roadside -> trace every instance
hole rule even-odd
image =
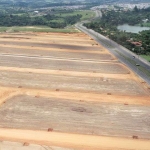
[[[147,82],[150,86],[150,63],[143,58],[138,55],[137,55],[124,47],[115,42],[108,38],[98,33],[91,29],[87,29],[87,28],[83,26],[83,21],[82,23],[78,23],[74,26],[78,29],[92,37],[95,40],[106,48],[114,55],[124,64],[130,68],[135,73],[141,78]]]

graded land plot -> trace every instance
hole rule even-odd
[[[35,39],[39,40],[40,38],[40,40],[47,39],[47,40],[52,39],[59,39],[64,40],[64,38],[70,40],[81,41],[79,40],[84,41],[88,41],[92,40],[94,43],[94,40],[88,36],[84,34],[80,33],[79,32],[76,36],[75,32],[74,34],[69,34],[65,33],[67,34],[62,33],[64,34],[50,33],[46,34],[42,33],[43,34],[37,33],[18,33],[20,34],[4,33],[6,34],[1,34],[0,37],[0,39],[6,40],[9,39],[15,40],[16,38],[17,40],[21,39],[19,40],[24,39],[26,40],[31,39]],[[42,37],[40,36],[41,34],[42,36]],[[84,35],[84,39],[83,37]]]
[[[56,75],[44,74],[23,72],[5,71],[1,71],[0,74],[0,84],[1,86],[12,87],[20,87],[29,88],[42,89],[57,90],[75,92],[92,92],[101,94],[105,93],[121,95],[144,95],[148,95],[148,92],[135,81],[131,79],[126,80],[122,79],[102,78],[98,77],[93,78],[83,77],[75,77],[60,75]]]
[[[33,38],[37,37],[39,39],[43,39],[43,37],[46,38],[50,37],[51,39],[51,37],[58,38],[68,38],[77,39],[86,40],[93,39],[87,35],[84,35],[86,34],[79,32],[81,33],[59,33],[55,32],[49,33],[44,33],[36,32],[38,33],[29,32],[23,33],[19,32],[21,33],[1,33],[0,37],[2,38],[13,37],[19,38],[18,37],[22,38],[20,37],[25,38]]]
[[[90,51],[89,48],[86,52],[86,50],[78,50],[74,49],[70,50],[71,49],[66,49],[58,48],[60,49],[56,48],[50,48],[46,47],[48,48],[42,47],[44,48],[40,47],[36,47],[28,46],[24,46],[10,45],[2,45],[4,44],[0,45],[0,47],[5,48],[9,48],[7,49],[13,48],[26,49],[33,50],[37,50],[38,52],[38,50],[53,51],[69,52],[73,52],[80,53],[81,52],[86,53],[90,53],[99,54],[104,53],[108,54],[108,53],[104,48],[100,48],[99,51],[91,49]]]
[[[0,65],[3,66],[13,67],[28,68],[44,69],[59,70],[73,71],[88,72],[94,72],[112,74],[127,74],[130,72],[126,68],[118,63],[99,62],[90,61],[76,60],[65,60],[57,58],[49,58],[41,57],[25,56],[7,55],[1,55],[0,58]]]
[[[64,150],[78,150],[118,150],[123,149],[128,150],[132,148],[141,150],[149,150],[149,145],[150,133],[150,115],[149,89],[147,85],[136,77],[132,71],[127,68],[122,64],[102,46],[98,44],[88,36],[82,33],[76,33],[72,34],[60,33],[7,33],[0,35],[0,140],[5,141],[5,140],[40,144],[50,146],[49,149]],[[140,139],[130,139],[134,137]],[[141,140],[142,137],[146,140]]]
[[[150,139],[150,124],[149,126],[150,118],[150,107],[146,106],[132,105],[125,105],[109,103],[91,102],[77,101],[73,101],[70,99],[58,99],[54,98],[34,97],[28,96],[22,95],[24,96],[15,96],[14,98],[10,99],[5,103],[1,106],[0,113],[0,127],[7,128],[29,129],[32,130],[48,130],[50,127],[54,132],[73,133],[83,134],[98,135],[112,136],[127,137],[131,137],[136,134],[139,138],[143,138]]]
[[[67,43],[68,45],[71,44],[69,45],[73,44],[78,45],[78,44],[90,46],[93,45],[97,45],[99,44],[94,41],[95,40],[89,39],[78,38],[68,37],[58,37],[50,36],[46,37],[44,36],[43,38],[39,38],[39,36],[35,36],[31,38],[32,37],[22,37],[18,36],[18,37],[9,36],[7,37],[0,37],[1,42],[2,41],[8,42],[12,41],[11,42],[15,41],[18,42],[24,41],[26,42],[30,42],[33,43],[31,42],[41,43],[39,42],[46,43],[53,43],[62,44]]]
[[[83,50],[88,51],[95,50],[99,51],[100,49],[100,47],[96,45],[97,46],[93,46],[89,45],[91,46],[86,46],[82,44],[81,45],[65,44],[50,43],[34,42],[27,42],[23,41],[25,42],[19,41],[2,41],[1,39],[0,44],[9,46],[10,45],[15,46],[13,45],[19,46],[23,46],[34,47],[49,48],[65,49],[69,49],[70,51],[73,50],[80,50],[78,51]]]
[[[92,53],[88,53],[81,51],[83,52],[76,52],[62,51],[48,50],[50,51],[46,50],[45,50],[41,48],[41,50],[31,49],[25,48],[21,48],[5,47],[1,47],[0,50],[0,54],[7,54],[20,55],[33,56],[37,56],[44,57],[42,56],[51,57],[61,58],[72,59],[82,59],[98,61],[111,61],[116,59],[111,55],[108,53],[96,53],[98,54]]]

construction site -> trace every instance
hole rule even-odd
[[[100,150],[150,150],[150,86],[123,64],[105,48],[99,44],[86,34],[80,32],[76,33],[37,33],[1,33],[0,38],[0,128],[0,149],[11,150]]]

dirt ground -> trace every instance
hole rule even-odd
[[[0,149],[12,150],[13,149],[29,150],[33,149],[74,150],[146,150],[150,150],[150,86],[137,77],[134,73],[121,63],[103,47],[86,35],[82,33],[67,34],[67,33],[4,33],[0,35],[0,126]],[[11,146],[12,142],[17,142],[16,146]],[[5,141],[10,141],[10,143],[5,143]],[[35,147],[31,144],[37,144]],[[19,143],[25,143],[25,147],[23,144]]]
[[[71,99],[65,100],[67,99],[46,98],[35,96],[36,97],[28,96],[15,96],[7,101],[1,106],[0,113],[0,128],[13,128],[22,129],[39,130],[43,130],[47,131],[50,127],[54,132],[73,133],[95,135],[112,136],[127,137],[132,138],[133,135],[137,135],[142,138],[150,139],[149,134],[150,136],[150,110],[149,106],[129,105],[108,103],[77,101],[72,101]]]
[[[25,142],[23,143],[19,142],[15,142],[3,141],[1,142],[0,143],[0,148],[6,150],[80,150],[78,149],[71,148],[67,148],[52,146],[42,145],[32,144]]]
[[[127,74],[130,72],[124,68],[124,67],[117,63],[98,62],[91,61],[81,60],[80,61],[76,59],[76,60],[71,59],[67,60],[62,58],[49,58],[43,57],[23,56],[5,55],[1,55],[0,58],[0,62],[1,66],[15,67],[24,68],[42,69],[53,70],[64,70],[68,71],[87,72],[94,72],[116,74]]]
[[[50,149],[50,146],[54,145],[58,147],[61,147],[60,150],[64,150],[62,149],[64,148],[70,149],[69,148],[76,150],[110,150],[149,150],[149,140],[139,140],[123,138],[116,138],[100,136],[85,135],[79,134],[72,134],[56,132],[51,132],[32,130],[28,130],[10,129],[0,129],[1,137],[3,137],[3,140],[7,140],[16,141],[24,143],[44,145],[49,146]]]
[[[95,55],[95,53],[89,53],[81,51],[80,52],[76,51],[77,52],[61,51],[54,51],[54,48],[53,51],[43,50],[42,49],[37,51],[36,49],[22,48],[10,47],[12,48],[6,47],[1,47],[0,55],[1,54],[7,54],[20,55],[18,54],[23,55],[29,56],[31,55],[45,57],[53,57],[51,56],[58,58],[64,58],[64,57],[69,59],[73,58],[71,59],[78,59],[98,61],[114,61],[112,60],[116,61],[114,57],[108,53],[108,54],[104,52],[98,53]]]
[[[98,77],[90,78],[90,81],[88,77],[74,77],[58,75],[43,74],[33,73],[6,71],[1,71],[0,74],[0,84],[4,86],[18,87],[27,88],[40,89],[57,90],[62,91],[79,92],[77,91],[84,92],[90,92],[102,94],[103,93],[110,93],[113,95],[117,94],[120,95],[126,95],[127,92],[128,94],[129,95],[148,95],[148,92],[147,92],[136,83],[138,82],[136,82],[131,79],[126,80],[122,79],[114,79],[102,77]]]

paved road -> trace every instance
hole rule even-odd
[[[95,18],[103,17],[102,16],[102,15],[101,11],[97,10],[95,10],[95,14],[96,14]]]
[[[105,47],[113,54],[123,63],[127,66],[140,77],[150,85],[150,63],[125,48],[113,41],[94,31],[83,26],[83,23],[78,23],[77,25],[76,23],[76,28],[77,28],[90,36],[99,43]]]

